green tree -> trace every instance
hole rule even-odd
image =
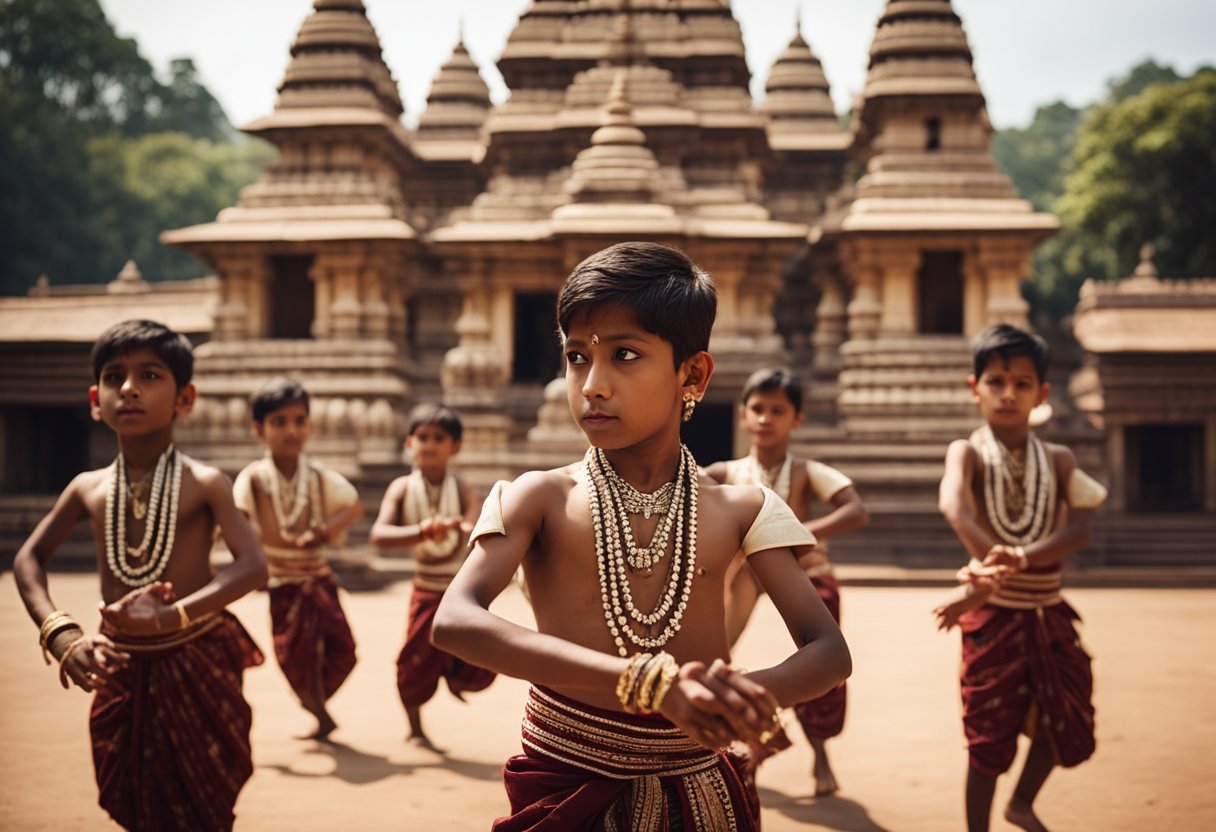
[[[174,60],[168,84],[160,82],[132,39],[118,37],[96,0],[0,0],[0,228],[0,293],[22,293],[44,272],[57,283],[110,280],[128,257],[136,257],[149,279],[196,275],[202,267],[188,256],[170,253],[155,241],[162,229],[210,220],[220,208],[233,203],[238,187],[256,179],[258,166],[269,154],[262,141],[240,141],[212,95],[200,83],[192,60]],[[191,161],[201,166],[197,175],[185,172]],[[173,138],[152,139],[165,131],[178,131]]]
[[[1175,83],[1150,83],[1141,92],[1094,108],[1083,122],[1064,191],[1056,206],[1064,225],[1076,231],[1077,244],[1094,248],[1105,268],[1095,276],[1111,278],[1129,274],[1135,266],[1140,245],[1149,241],[1155,246],[1157,267],[1164,276],[1177,277],[1216,275],[1216,119],[1216,67],[1199,69],[1191,78]]]
[[[1019,193],[1039,210],[1047,211],[1063,191],[1066,164],[1075,146],[1077,132],[1082,116],[1082,111],[1072,107],[1061,100],[1037,109],[1032,123],[1025,129],[1014,128],[998,131],[993,138],[992,152],[999,165],[1013,181]]]

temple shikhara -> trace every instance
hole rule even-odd
[[[639,238],[675,245],[711,272],[721,294],[712,347],[718,371],[685,437],[702,464],[740,454],[746,447],[735,426],[736,395],[751,370],[776,363],[793,367],[809,387],[808,415],[793,450],[820,458],[854,478],[875,521],[839,544],[836,558],[914,566],[958,565],[962,553],[935,505],[945,446],[979,424],[964,381],[970,369],[969,338],[992,322],[1029,323],[1020,285],[1031,276],[1031,253],[1060,223],[1022,199],[988,152],[992,130],[962,22],[947,0],[889,0],[876,25],[864,87],[846,124],[833,110],[827,77],[814,51],[815,20],[790,21],[790,43],[766,72],[763,101],[753,101],[741,30],[726,0],[536,0],[523,12],[497,60],[510,97],[496,105],[462,41],[438,70],[415,128],[407,128],[398,89],[362,0],[318,0],[297,34],[273,111],[241,128],[277,147],[277,158],[212,223],[164,232],[162,242],[197,256],[214,276],[177,284],[144,282],[133,263],[106,288],[39,286],[26,298],[0,300],[4,540],[18,539],[75,471],[109,462],[114,439],[87,421],[88,347],[105,326],[130,316],[159,319],[195,340],[199,402],[178,435],[185,451],[234,472],[261,453],[250,433],[247,395],[266,376],[290,373],[313,393],[311,451],[356,481],[371,504],[400,470],[406,412],[417,402],[441,400],[459,409],[466,427],[458,468],[477,485],[577,459],[587,445],[567,410],[554,314],[557,290],[575,263],[610,243]],[[1193,544],[1216,533],[1216,401],[1211,401],[1216,289],[1137,276],[1120,286],[1091,286],[1077,309],[1077,337],[1084,351],[1075,380],[1053,377],[1052,414],[1040,430],[1066,437],[1086,468],[1113,486],[1110,512],[1130,529],[1139,513],[1157,513],[1157,534],[1136,536],[1134,547],[1099,538],[1090,562],[1208,564],[1216,555]],[[1120,387],[1133,375],[1180,382],[1151,404]],[[1185,468],[1157,487],[1163,447]],[[1142,317],[1181,309],[1164,335]]]

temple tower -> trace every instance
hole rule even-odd
[[[821,223],[822,238],[814,248],[835,259],[848,296],[846,330],[837,334],[842,362],[837,403],[841,433],[822,455],[832,454],[858,478],[872,511],[900,516],[905,534],[916,515],[936,517],[934,494],[947,441],[967,434],[978,422],[963,380],[969,371],[968,338],[994,322],[1005,321],[1025,326],[1027,308],[1019,284],[1029,275],[1032,249],[1059,227],[1054,215],[1035,212],[998,169],[988,149],[992,131],[962,25],[948,0],[890,0],[881,16],[871,48],[867,81],[854,113],[854,159],[864,174],[837,195],[838,204]],[[816,351],[834,348],[826,339],[816,339]]]
[[[161,239],[203,258],[221,279],[221,297],[211,341],[198,349],[198,380],[203,396],[185,427],[182,442],[224,465],[251,454],[246,397],[259,380],[289,371],[313,393],[314,437],[309,448],[356,475],[363,464],[395,460],[400,417],[408,391],[408,367],[404,351],[406,308],[417,245],[401,186],[402,174],[416,164],[401,123],[402,103],[361,0],[318,0],[297,35],[273,113],[241,128],[276,145],[279,157],[267,166],[260,181],[244,189],[236,206],[223,210],[213,223],[166,232]]]

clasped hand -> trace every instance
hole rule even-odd
[[[177,598],[171,583],[156,581],[133,590],[111,604],[101,603],[100,608],[101,616],[106,623],[123,634],[138,636],[154,635],[174,629],[178,626],[178,615],[171,609]]]
[[[718,659],[708,666],[698,661],[688,662],[681,666],[674,683],[661,704],[660,712],[697,742],[709,748],[721,748],[736,740],[755,746],[764,744],[779,722],[779,703],[771,692],[722,660]]]

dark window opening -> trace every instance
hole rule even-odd
[[[962,253],[957,251],[927,251],[922,253],[921,267],[918,273],[917,296],[919,314],[918,331],[923,334],[961,334],[963,330],[964,302],[963,294]]]
[[[512,377],[516,382],[537,382],[546,383],[556,377],[562,366],[562,351],[557,332],[556,317],[556,294],[551,292],[516,294],[514,301],[514,339]]]
[[[14,407],[4,413],[4,464],[2,487],[4,494],[55,494],[62,491],[77,473],[91,468],[88,451],[89,429],[89,416],[86,408],[52,407]]]
[[[711,404],[703,402],[697,406],[692,419],[681,426],[681,436],[684,443],[688,446],[698,463],[703,467],[718,461],[733,458],[733,448],[735,408],[730,404]]]
[[[932,117],[925,120],[926,135],[925,150],[931,152],[935,152],[941,148],[941,119]]]
[[[1127,473],[1128,503],[1129,509],[1150,512],[1185,512],[1202,511],[1204,503],[1204,430],[1202,424],[1178,424],[1174,425],[1138,425],[1125,428],[1125,445],[1128,468]]]
[[[308,274],[314,259],[310,255],[298,256],[276,256],[271,259],[272,277],[270,282],[268,303],[269,317],[269,337],[273,339],[312,339],[312,325],[315,315],[315,287]]]

